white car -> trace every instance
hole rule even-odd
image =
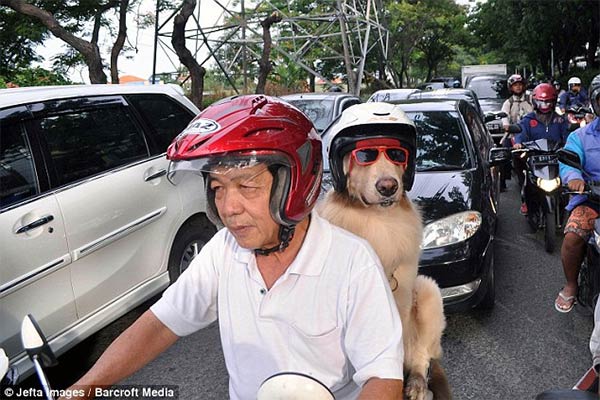
[[[36,318],[55,353],[60,354],[167,287],[189,263],[191,259],[215,232],[215,227],[207,220],[202,177],[189,176],[187,181],[175,186],[167,180],[168,161],[164,153],[172,140],[199,111],[176,85],[130,86],[125,85],[90,85],[84,86],[44,87],[0,90],[0,347],[4,348],[22,379],[34,371],[22,348],[19,337],[21,319],[29,312]]]

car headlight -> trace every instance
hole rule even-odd
[[[431,223],[424,227],[423,240],[421,246],[422,249],[426,249],[440,247],[457,243],[468,239],[474,235],[481,225],[482,220],[480,212],[475,211],[468,211],[455,214]]]
[[[539,187],[546,192],[551,192],[558,188],[560,186],[561,182],[559,177],[557,177],[557,178],[549,180],[547,180],[540,178],[537,179],[537,186]]]

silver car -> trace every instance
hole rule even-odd
[[[184,95],[180,87],[173,85],[136,86],[116,85],[91,85],[84,86],[47,87],[0,90],[0,347],[4,348],[21,378],[28,376],[33,368],[22,349],[18,334],[23,316],[30,313],[36,318],[55,352],[60,354],[167,287],[176,278],[216,229],[206,217],[201,177],[187,177],[188,181],[174,187],[167,179],[168,161],[165,156],[166,147],[199,111]]]

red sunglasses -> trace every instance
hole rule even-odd
[[[358,165],[365,166],[375,163],[378,159],[381,153],[383,153],[387,160],[394,164],[406,167],[408,160],[408,150],[402,147],[396,146],[369,146],[371,147],[356,148],[351,153],[353,158]]]

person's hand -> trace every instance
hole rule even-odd
[[[519,149],[523,148],[523,145],[520,143],[514,143],[513,145],[513,149]]]
[[[583,180],[579,179],[572,179],[574,180],[570,180],[567,184],[569,189],[576,192],[582,193],[585,188],[585,183]]]

